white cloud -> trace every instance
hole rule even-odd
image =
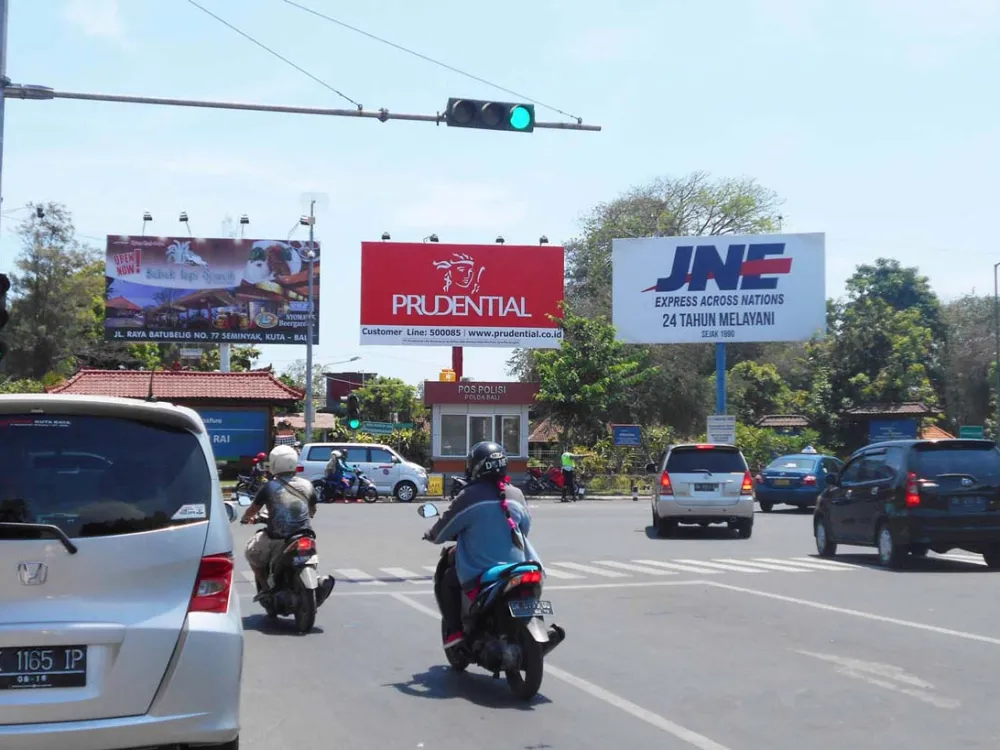
[[[404,203],[394,216],[397,223],[413,227],[438,231],[442,229],[484,229],[492,232],[521,221],[526,213],[526,206],[506,191],[492,186],[475,184],[432,184],[418,189],[423,190],[411,203]]]
[[[119,41],[125,40],[125,27],[121,16],[119,0],[67,0],[63,12],[63,18],[71,24],[78,27],[89,36]]]

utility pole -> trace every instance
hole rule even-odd
[[[315,207],[316,202],[314,198],[310,203],[310,212],[307,220],[309,228],[309,248],[307,257],[309,265],[308,290],[307,340],[306,349],[306,399],[304,420],[305,424],[305,442],[310,442],[312,438],[314,401],[313,394],[313,346],[315,306],[314,299],[314,280],[315,246],[314,241]]]
[[[8,0],[0,0],[0,205],[2,205],[2,176],[4,144],[4,125],[6,90],[10,83],[7,74],[8,22]]]

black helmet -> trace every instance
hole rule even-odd
[[[468,455],[466,469],[466,479],[471,482],[487,476],[503,477],[507,474],[508,458],[502,446],[492,441],[483,441],[474,445]]]

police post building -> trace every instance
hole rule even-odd
[[[424,386],[424,402],[432,410],[432,449],[433,471],[448,474],[464,471],[467,453],[472,446],[481,441],[492,440],[502,445],[509,457],[509,472],[512,477],[525,473],[528,459],[529,413],[539,389],[538,383],[507,382],[443,381],[425,381]]]

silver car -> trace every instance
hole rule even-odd
[[[0,397],[0,686],[0,747],[4,750],[105,750],[186,746],[237,749],[244,635],[238,597],[233,587],[232,511],[224,504],[208,435],[197,412],[170,404],[110,398],[25,394]]]

